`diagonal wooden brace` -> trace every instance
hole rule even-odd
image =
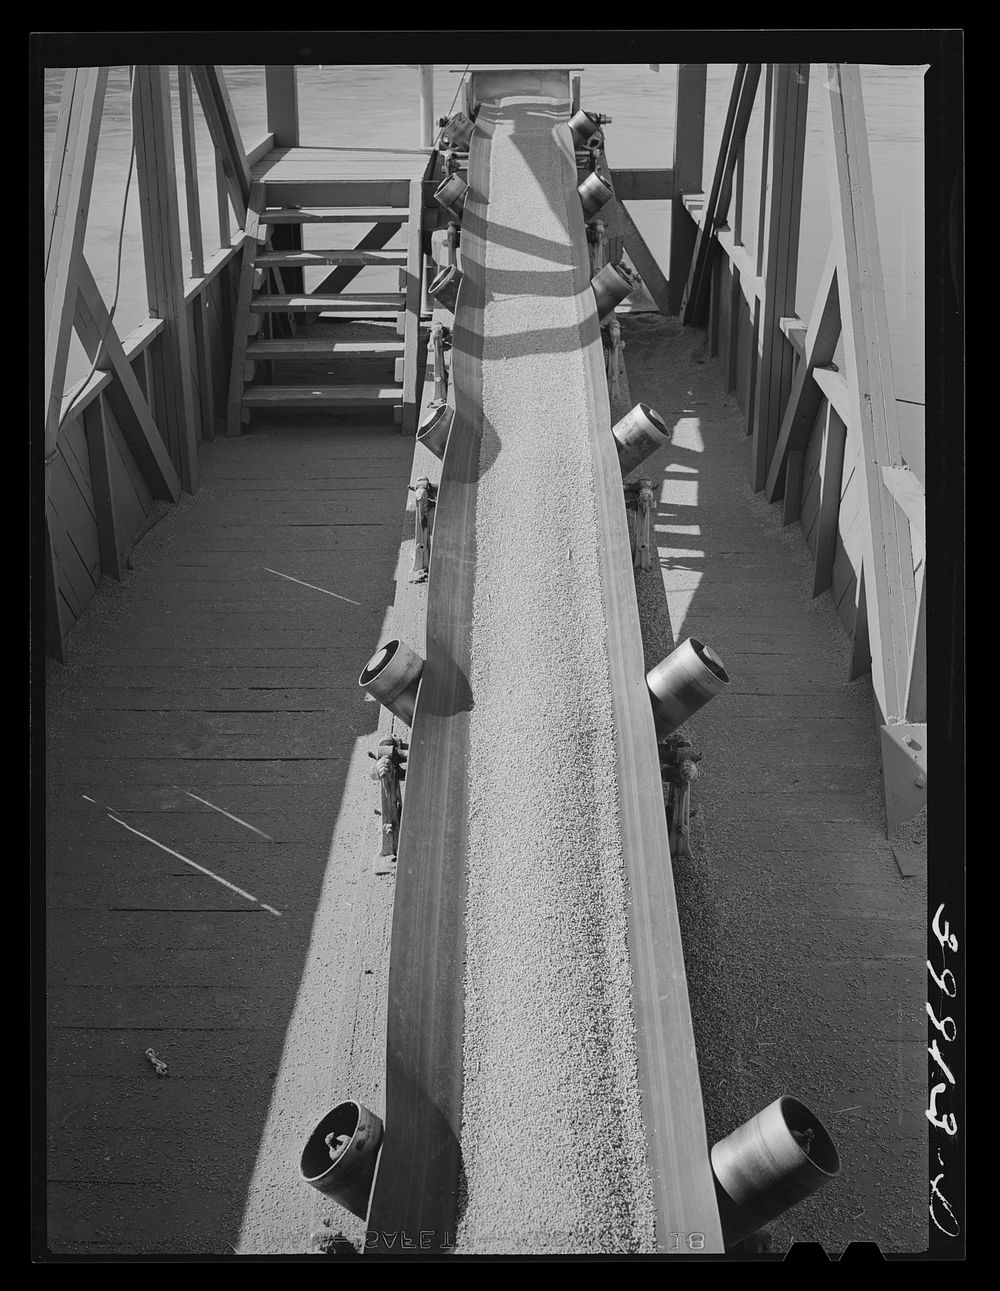
[[[739,64],[735,76],[711,189],[696,239],[689,272],[681,303],[681,318],[684,326],[703,322],[707,303],[710,266],[716,232],[728,213],[737,158],[749,124],[761,72],[761,64]]]
[[[120,342],[105,304],[85,260],[81,256],[75,319],[77,333],[90,359],[97,358],[97,370],[111,372],[116,379],[107,389],[106,398],[153,496],[161,500],[177,501],[180,496],[180,482],[154,418]]]
[[[45,308],[45,451],[47,458],[55,451],[61,412],[63,390],[78,286],[84,266],[83,252],[109,68],[68,69],[65,76],[46,203],[44,304]]]
[[[239,224],[244,225],[251,184],[250,171],[244,151],[239,127],[220,68],[213,65],[191,65],[190,69],[201,104],[206,123],[225,176],[226,184]]]

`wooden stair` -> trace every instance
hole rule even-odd
[[[380,294],[342,293],[330,295],[317,292],[297,295],[262,295],[254,298],[250,306],[251,311],[259,313],[283,312],[340,315],[353,318],[383,317],[389,314],[399,315],[405,310],[405,294],[401,292]]]
[[[251,185],[236,311],[227,415],[227,435],[238,435],[254,409],[328,408],[338,412],[376,408],[390,409],[403,434],[415,434],[418,414],[417,365],[422,265],[421,239],[422,183],[410,182],[408,206],[350,204],[298,207],[282,200],[281,185],[270,181]],[[270,242],[273,229],[290,224],[352,224],[372,226],[355,248],[274,249]],[[385,337],[340,340],[300,333],[301,326],[316,318],[342,322],[395,321],[397,341]],[[370,266],[398,268],[401,288],[395,292],[349,292],[342,289],[363,269]],[[274,363],[329,363],[335,369],[318,380],[285,384],[257,378],[274,372]],[[288,293],[281,279],[281,272],[318,266],[334,270],[314,292]],[[384,378],[360,385],[358,365],[368,359],[392,362],[393,384]],[[385,245],[404,225],[408,229],[405,249],[385,249]],[[337,382],[336,367],[345,367],[345,376]]]
[[[269,208],[261,214],[261,223],[267,225],[320,223],[381,224],[401,225],[408,222],[408,210],[396,207],[344,206],[340,207],[307,207]]]
[[[405,267],[407,263],[406,251],[364,251],[345,249],[323,249],[319,250],[294,250],[258,253],[257,265],[267,267],[279,266],[300,267],[348,264],[363,266],[368,265]]]
[[[247,347],[248,359],[272,359],[280,357],[302,357],[321,358],[330,356],[367,355],[396,358],[404,355],[404,342],[372,341],[344,342],[312,339],[307,337],[295,336],[290,338],[251,341]]]

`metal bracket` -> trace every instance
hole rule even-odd
[[[606,255],[606,223],[600,219],[596,219],[586,225],[586,231],[591,253],[591,277],[595,276],[604,266]]]
[[[676,732],[659,742],[661,777],[668,787],[667,810],[670,848],[672,857],[689,860],[691,855],[689,842],[690,822],[690,793],[692,785],[699,775],[697,764],[702,759],[703,753],[692,751],[691,741]]]
[[[607,317],[606,323],[602,323],[602,334],[606,336],[608,344],[605,354],[609,393],[612,397],[622,397],[621,378],[624,368],[624,359],[625,343],[621,336],[621,329],[612,307]]]
[[[370,777],[380,785],[380,807],[375,813],[381,817],[382,829],[381,850],[374,863],[375,874],[394,873],[394,863],[397,853],[402,807],[401,783],[405,778],[405,760],[403,755],[408,746],[396,737],[389,736],[380,741],[377,755],[369,752],[369,756],[377,763]]]
[[[633,564],[635,569],[648,570],[652,567],[652,521],[654,500],[652,481],[647,477],[640,477],[637,482],[636,514],[632,537]]]
[[[431,330],[431,344],[433,352],[433,368],[434,372],[433,397],[434,402],[443,402],[447,396],[447,374],[444,357],[444,327],[439,323],[435,323]]]
[[[452,148],[444,152],[443,157],[444,168],[446,177],[468,169],[468,152],[460,153],[458,149]]]
[[[421,476],[409,489],[415,493],[415,540],[412,570],[417,577],[412,580],[419,582],[426,581],[429,569],[430,556],[432,511],[436,505],[437,487],[431,484],[426,476]]]

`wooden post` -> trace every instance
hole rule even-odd
[[[926,646],[926,610],[925,591],[926,555],[924,564],[920,570],[916,620],[910,649],[905,712],[906,721],[912,723],[927,723],[927,669]]]
[[[107,67],[71,69],[65,75],[46,200],[45,284],[45,455],[49,458],[55,449],[79,278],[108,72]]]
[[[782,518],[782,524],[786,527],[799,519],[801,511],[801,492],[803,461],[804,455],[801,449],[788,453],[787,471]]]
[[[750,336],[748,343],[746,362],[748,369],[746,391],[745,422],[744,431],[748,436],[751,432],[751,422],[756,399],[756,386],[758,375],[758,352],[756,339],[760,333],[762,303],[760,293],[754,293],[752,301]]]
[[[821,402],[822,393],[815,379],[817,369],[829,363],[835,352],[841,330],[840,301],[837,276],[837,250],[832,246],[822,272],[812,310],[803,340],[802,353],[792,379],[774,448],[771,453],[766,484],[766,495],[769,501],[779,500],[782,494],[787,456],[790,451],[805,449]],[[789,341],[788,348],[794,354],[794,348]]]
[[[831,588],[842,488],[843,467],[846,441],[846,426],[831,404],[827,404],[819,467],[819,495],[814,562],[813,598]],[[803,356],[799,363],[807,362]]]
[[[215,421],[216,417],[215,385],[212,362],[212,351],[210,335],[211,321],[207,316],[211,310],[207,293],[203,291],[196,298],[193,304],[192,322],[199,361],[199,387],[202,411],[202,423],[203,439],[214,440],[216,433]]]
[[[419,77],[420,117],[420,146],[426,148],[432,148],[435,140],[435,129],[433,99],[433,75],[434,65],[422,64],[418,65]]]
[[[182,259],[168,69],[159,65],[136,66],[134,76],[134,109],[136,153],[148,301],[151,316],[163,318],[168,324],[155,353],[154,383],[158,388],[157,415],[184,489],[193,493],[197,488],[197,460],[198,428],[191,374],[194,358],[184,298],[184,272]]]
[[[735,193],[728,219],[729,224],[732,230],[734,245],[744,245],[742,236],[743,222],[743,199],[744,193],[746,136],[740,139],[737,149],[735,168]]]
[[[219,154],[215,151],[215,165],[217,208],[220,247],[230,247],[232,243],[232,236],[231,219],[228,188],[225,174]]]
[[[758,242],[758,272],[764,283],[758,351],[758,375],[753,416],[753,447],[751,455],[751,484],[756,492],[764,487],[792,381],[794,351],[780,330],[780,318],[794,313],[798,255],[809,70],[809,64],[778,64],[773,67],[769,113],[764,127],[769,155],[761,176],[766,175],[766,185],[762,182],[762,222]]]
[[[227,436],[240,435],[244,416],[249,417],[249,410],[243,407],[243,392],[245,381],[245,363],[248,338],[251,321],[251,308],[256,257],[262,232],[259,222],[260,212],[264,199],[264,185],[256,182],[250,190],[241,263],[236,312],[234,320],[227,409]]]
[[[765,266],[765,254],[768,229],[768,215],[770,208],[771,179],[769,171],[770,157],[771,116],[774,103],[774,64],[766,64],[762,108],[762,124],[757,213],[754,260],[756,277],[762,278]]]
[[[731,262],[729,268],[731,276],[727,287],[723,278],[723,290],[729,290],[729,320],[727,362],[727,393],[737,389],[738,377],[739,314],[743,297],[740,270]]]
[[[674,193],[672,200],[669,270],[668,278],[670,311],[674,314],[679,312],[695,245],[696,227],[683,205],[683,195],[702,191],[702,176],[707,64],[678,64],[677,75],[675,128],[673,163]]]
[[[421,292],[423,277],[422,226],[422,182],[413,179],[410,184],[409,218],[407,236],[407,259],[404,328],[404,365],[402,389],[401,433],[412,436],[416,433],[419,410],[419,395],[417,389],[417,357]]]
[[[703,210],[701,226],[696,231],[687,279],[681,297],[681,314],[684,325],[703,323],[707,286],[717,231],[726,218],[731,200],[733,178],[737,161],[750,118],[759,80],[760,64],[739,64],[735,75],[709,196]]]
[[[899,721],[905,715],[907,674],[914,613],[913,562],[908,522],[885,487],[880,468],[901,464],[894,390],[859,68],[855,65],[828,64],[829,104],[833,146],[830,150],[830,187],[835,245],[839,256],[837,270],[851,428],[860,448],[856,473],[861,489],[861,530],[867,600],[873,688],[885,722]]]
[[[81,270],[75,319],[77,332],[90,360],[97,359],[97,371],[111,371],[116,378],[107,389],[107,399],[114,412],[120,428],[152,495],[159,499],[177,501],[180,496],[180,482],[149,406],[149,394],[153,385],[149,363],[150,345],[142,351],[145,392],[125,356],[101,295],[84,260]]]
[[[45,631],[46,653],[62,664],[65,660],[64,652],[65,624],[59,588],[58,565],[50,530],[48,517],[46,513],[43,532],[43,546],[45,601]]]
[[[707,327],[710,357],[717,358],[719,353],[719,319],[720,297],[722,285],[717,269],[711,276],[708,291],[708,323]]]
[[[201,277],[204,272],[204,262],[196,146],[193,116],[193,95],[189,67],[178,65],[178,86],[181,121],[187,217],[190,247],[191,273],[192,277]]]
[[[122,543],[110,466],[104,395],[100,394],[86,409],[83,418],[92,482],[102,572],[118,581],[122,575],[121,555]]]
[[[264,67],[267,104],[267,130],[274,135],[274,148],[291,148],[299,146],[299,126],[296,69],[294,65],[268,66]],[[271,245],[274,251],[301,250],[303,245],[301,224],[274,225],[271,229]],[[301,294],[304,290],[304,275],[301,268],[283,268],[281,272],[288,294]]]
[[[296,69],[294,65],[266,65],[265,70],[265,81],[267,116],[267,132],[274,134],[274,148],[290,148],[299,146],[299,128]]]

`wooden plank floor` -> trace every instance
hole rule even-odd
[[[748,441],[722,373],[707,355],[702,332],[652,314],[623,319],[632,398],[655,406],[673,430],[672,442],[647,462],[659,503],[654,525],[662,583],[655,569],[638,577],[648,667],[690,635],[718,651],[733,679],[731,690],[695,715],[688,724],[695,746],[705,752],[694,793],[693,860],[674,864],[709,1138],[714,1143],[782,1093],[796,1095],[818,1114],[841,1151],[842,1178],[771,1226],[779,1249],[795,1239],[821,1241],[830,1252],[853,1240],[877,1240],[885,1250],[923,1250],[926,1243],[925,889],[920,878],[902,878],[883,832],[879,754],[869,679],[848,682],[848,644],[828,594],[811,600],[812,563],[798,525],[780,528],[780,507],[770,508],[747,484]]]
[[[69,639],[67,666],[50,666],[47,720],[49,1246],[57,1253],[232,1253],[306,957],[309,953],[321,888],[348,912],[357,875],[332,845],[350,766],[361,766],[380,712],[357,688],[356,675],[380,639],[392,598],[414,445],[384,422],[362,425],[313,416],[279,429],[262,417],[249,435],[204,446],[201,491],[170,511],[133,553],[134,568],[122,585],[107,586]],[[169,1064],[168,1077],[159,1080],[143,1053],[150,1047]],[[330,938],[328,970],[334,982],[346,951]],[[291,1160],[283,1187],[303,1189]]]

